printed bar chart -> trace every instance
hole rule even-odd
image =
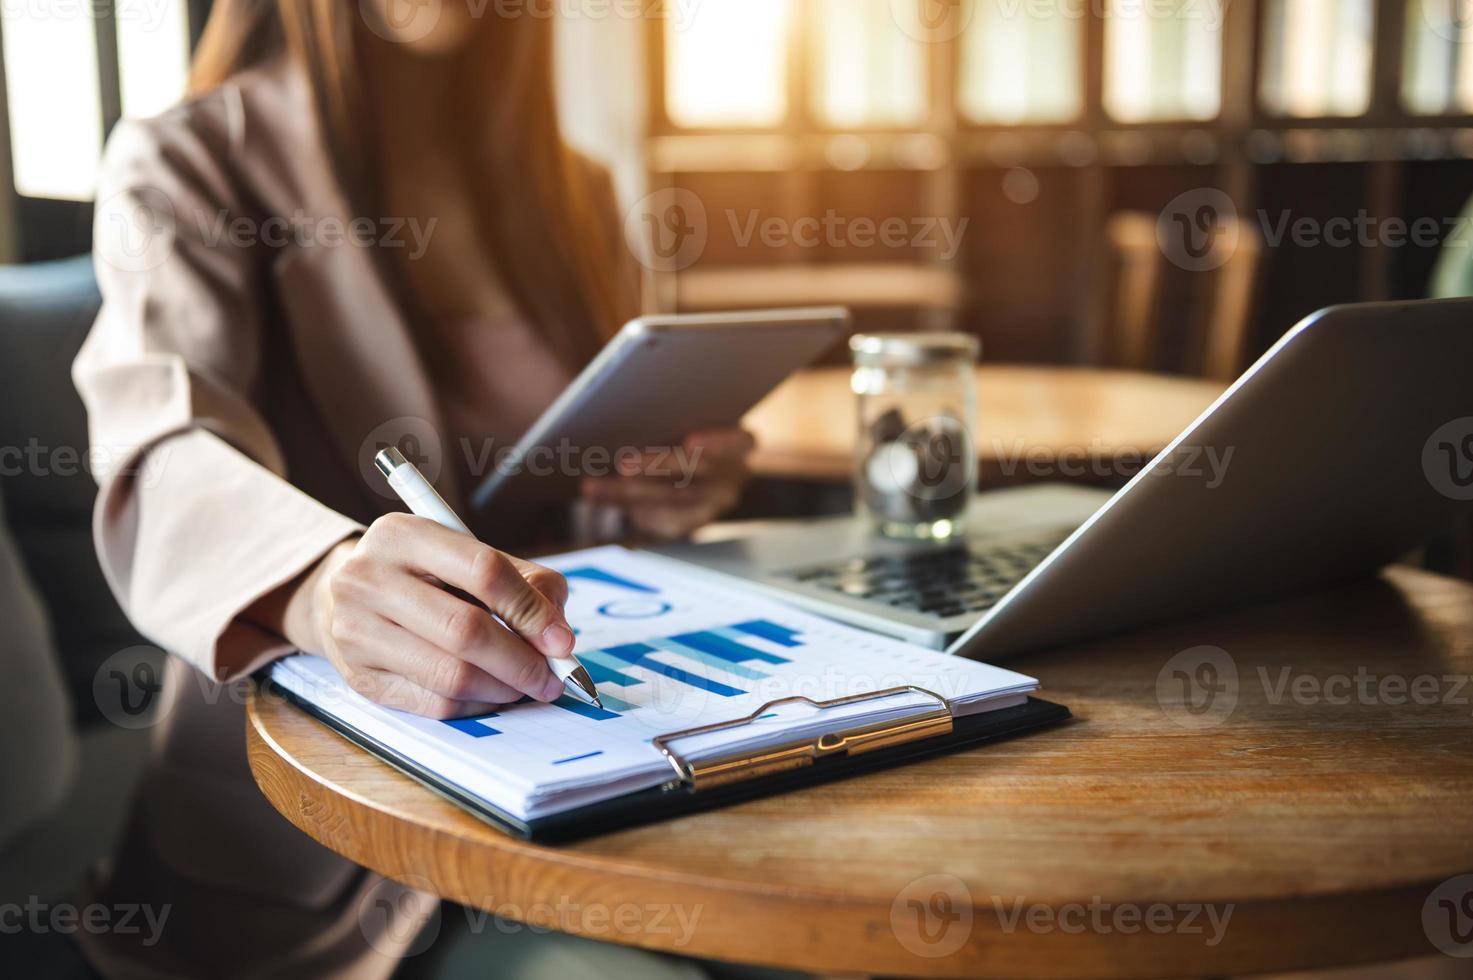
[[[645,680],[632,674],[629,668],[638,668],[677,683],[726,698],[749,693],[730,682],[696,674],[696,667],[713,669],[730,678],[759,681],[771,675],[749,664],[782,665],[791,659],[757,647],[751,641],[755,640],[789,649],[803,646],[798,632],[767,620],[752,620],[714,629],[681,633],[673,636],[579,652],[579,657],[600,690],[603,709],[565,696],[552,703],[557,707],[587,719],[605,721],[640,707],[610,692],[607,687],[630,689],[645,684]],[[449,726],[475,739],[500,734],[500,730],[486,723],[498,715],[494,713],[472,718],[444,722]],[[657,591],[592,567],[565,573],[570,578],[580,577],[637,591]],[[689,670],[659,658],[682,658],[693,666]]]

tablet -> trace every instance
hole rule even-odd
[[[604,348],[513,448],[493,455],[489,474],[472,495],[472,505],[480,511],[501,500],[573,496],[583,477],[612,475],[618,456],[649,451],[670,455],[665,466],[678,474],[691,463],[674,452],[691,432],[732,427],[780,382],[852,333],[850,313],[842,307],[645,317],[631,321]]]

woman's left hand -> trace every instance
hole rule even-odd
[[[748,457],[756,443],[751,435],[740,428],[692,433],[678,449],[616,459],[619,476],[585,479],[582,487],[584,499],[619,506],[625,511],[636,532],[666,540],[683,537],[720,516],[736,504],[749,478]]]

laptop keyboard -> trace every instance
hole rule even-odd
[[[978,543],[896,556],[857,558],[801,569],[786,574],[798,583],[897,608],[945,617],[980,613],[990,608],[1068,536],[1064,531],[1046,537],[989,544]]]

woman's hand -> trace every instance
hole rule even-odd
[[[638,532],[664,540],[683,537],[720,516],[736,504],[750,476],[747,459],[755,445],[752,435],[739,428],[695,433],[687,437],[680,453],[652,453],[619,460],[619,476],[587,479],[583,482],[583,496],[587,500],[621,506]]]
[[[360,539],[345,542],[328,554],[297,588],[286,613],[286,633],[299,647],[325,655],[358,693],[386,706],[440,719],[478,714],[529,696],[542,701],[554,701],[564,689],[544,657],[571,655],[575,640],[562,612],[569,593],[563,576],[549,569],[502,553],[474,539],[415,516],[395,513],[379,518]],[[486,609],[441,587],[446,584],[485,604]],[[507,626],[497,622],[488,609],[500,616]]]

